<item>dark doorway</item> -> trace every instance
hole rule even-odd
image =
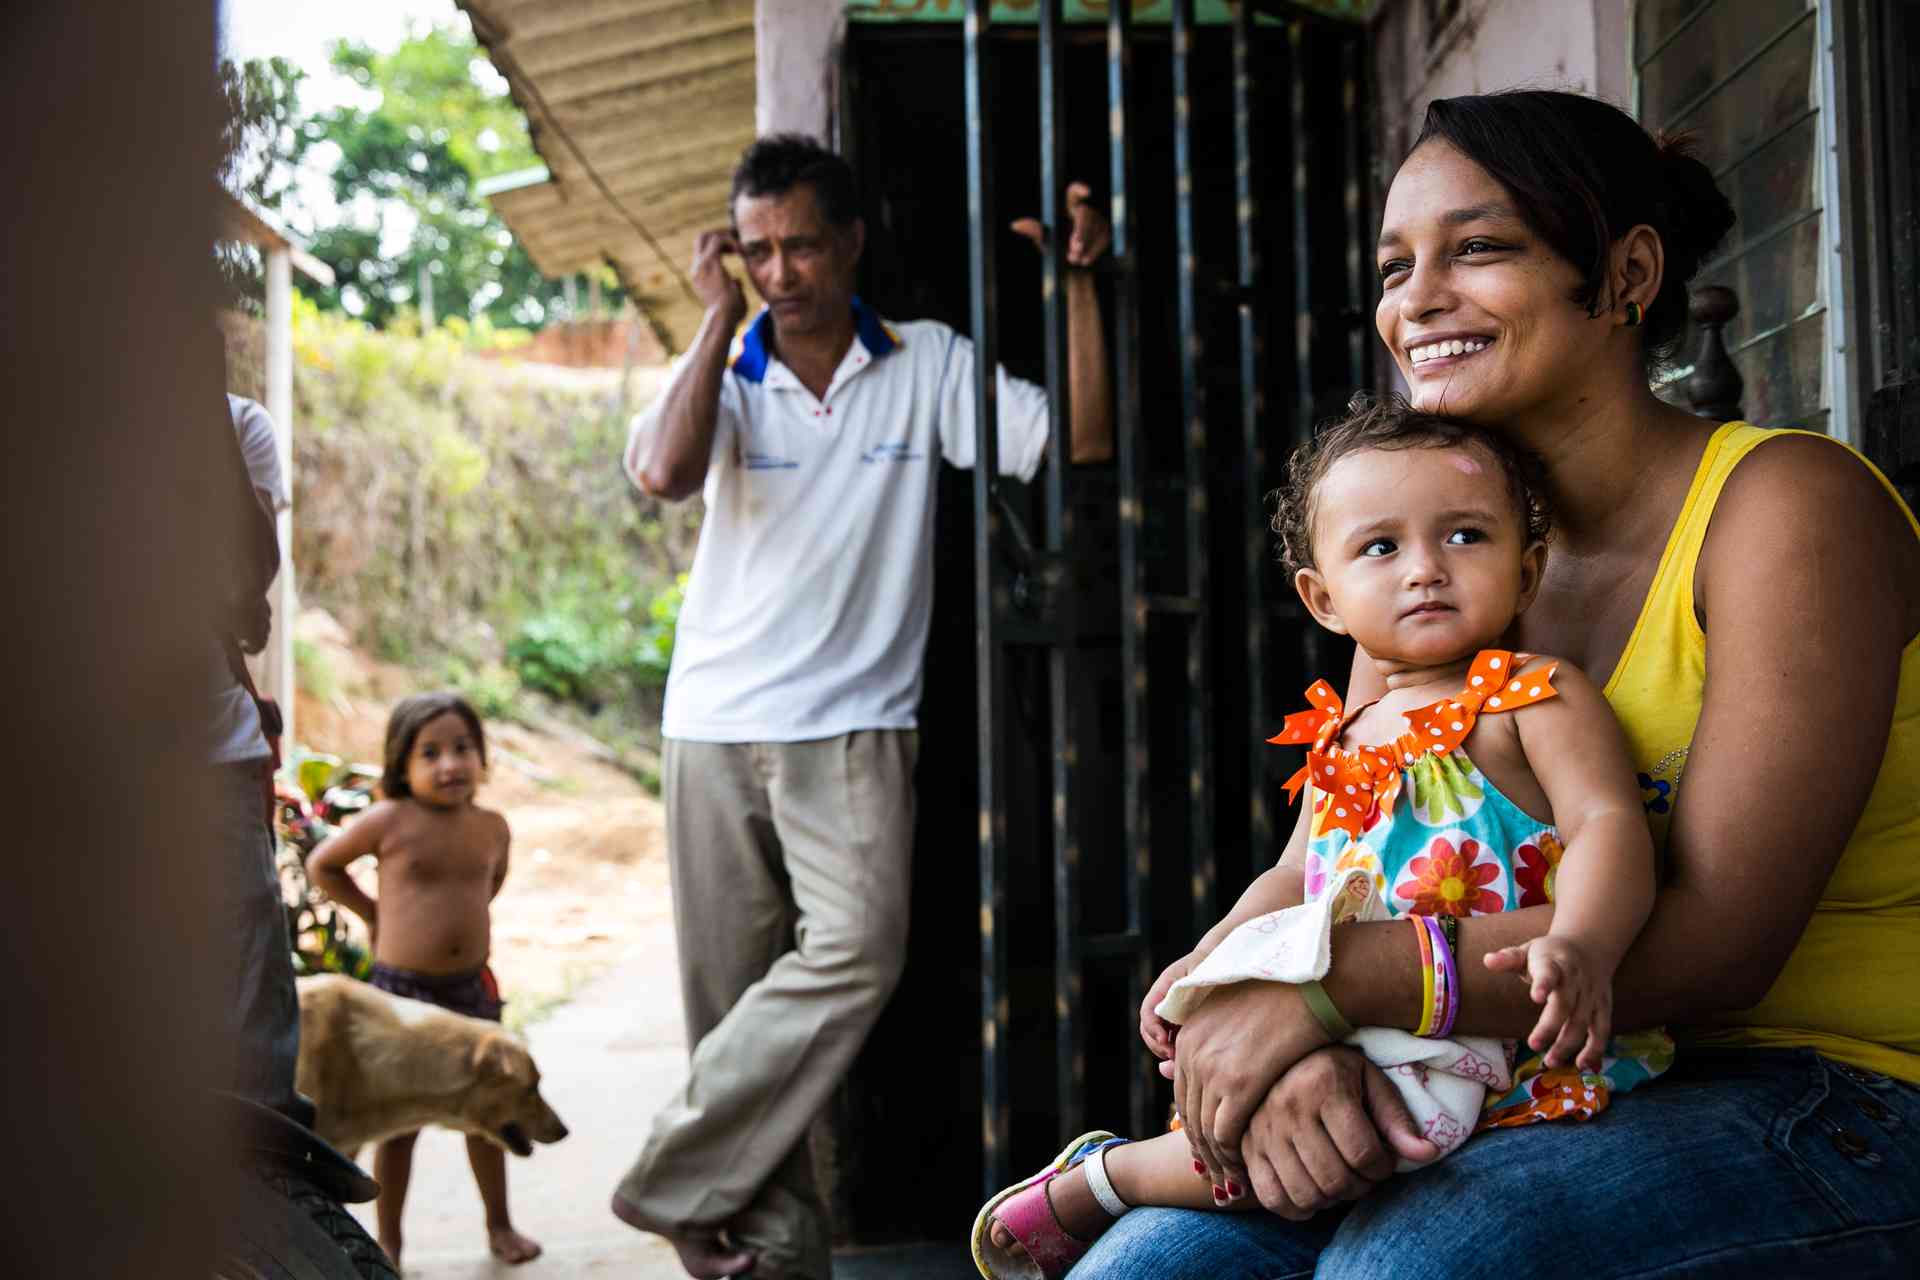
[[[1255,240],[1266,267],[1254,306],[1261,311],[1264,474],[1249,475],[1242,405],[1231,48],[1226,28],[1202,28],[1195,41],[1193,182],[1207,414],[1209,551],[1212,736],[1207,790],[1217,882],[1197,896],[1189,836],[1195,765],[1185,744],[1187,647],[1181,618],[1153,616],[1143,650],[1150,678],[1153,972],[1177,956],[1278,852],[1292,821],[1277,783],[1296,761],[1257,749],[1317,673],[1343,673],[1348,654],[1305,621],[1273,559],[1257,497],[1274,487],[1293,442],[1371,377],[1364,239],[1372,236],[1364,125],[1363,28],[1312,24],[1253,29]],[[856,1241],[964,1236],[982,1187],[980,893],[971,480],[949,469],[940,480],[934,612],[922,708],[913,933],[906,976],[835,1107],[836,1215]],[[861,291],[886,316],[940,319],[966,332],[970,298],[962,40],[957,26],[854,26],[845,45],[840,143],[861,176],[869,234]],[[1048,669],[1045,642],[1012,646],[1006,671],[1010,940],[1011,1166],[1024,1174],[1058,1150]],[[1187,490],[1176,289],[1173,83],[1167,30],[1135,31],[1133,120],[1146,591],[1178,596]],[[1081,917],[1089,935],[1124,929],[1127,849],[1119,799],[1123,730],[1116,469],[1080,467],[1070,480],[1079,551],[1071,580],[1084,620],[1073,657],[1080,774],[1072,816],[1083,852]],[[1040,259],[1005,224],[1040,207],[1038,70],[1032,30],[1011,29],[990,41],[1001,360],[1017,376],[1044,382]],[[1142,1053],[1127,965],[1090,955],[1082,991],[1086,1048],[1085,1113],[1091,1126],[1129,1128],[1129,1079]],[[1106,198],[1108,166],[1106,32],[1074,28],[1065,57],[1067,169]],[[1009,485],[1010,503],[1029,529],[1040,527],[1039,495]],[[1248,645],[1255,612],[1267,623],[1258,655]],[[1152,1112],[1164,1124],[1169,1095],[1163,1086]]]

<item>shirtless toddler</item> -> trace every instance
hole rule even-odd
[[[491,904],[508,872],[509,829],[503,816],[472,802],[486,767],[484,731],[476,712],[456,694],[412,695],[395,706],[388,724],[382,785],[384,799],[309,855],[309,882],[367,922],[376,954],[371,984],[395,995],[426,1001],[465,1015],[500,1021],[502,1003],[488,963]],[[466,1140],[469,1160],[484,1205],[490,1251],[509,1264],[538,1257],[542,1246],[513,1229],[508,1210],[504,1151],[490,1141],[470,1135]],[[381,1188],[377,1209],[379,1242],[397,1266],[401,1255],[401,1219],[417,1131],[390,1138],[377,1148],[373,1170]],[[349,865],[369,854],[377,861],[379,899],[368,896],[346,872]]]

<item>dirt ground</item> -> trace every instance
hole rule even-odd
[[[507,721],[487,724],[490,770],[477,802],[504,813],[512,832],[511,870],[493,906],[491,962],[507,1000],[509,1025],[524,1027],[621,958],[633,938],[648,934],[670,914],[663,807],[631,775],[597,757],[590,743],[573,734],[548,734]],[[381,762],[386,718],[393,701],[424,688],[417,673],[368,658],[352,648],[339,624],[320,610],[305,610],[296,625],[296,636],[320,653],[333,674],[331,696],[323,699],[301,689],[294,727],[301,746],[376,766]],[[375,897],[379,893],[371,859],[352,870]]]

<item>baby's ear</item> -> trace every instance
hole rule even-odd
[[[1294,575],[1294,585],[1302,602],[1320,625],[1335,634],[1346,635],[1348,631],[1321,576],[1314,567],[1303,567]]]

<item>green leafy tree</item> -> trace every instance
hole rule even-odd
[[[386,327],[404,307],[420,308],[422,274],[430,278],[434,313],[506,325],[538,326],[553,316],[563,297],[563,285],[544,279],[498,217],[473,192],[479,180],[539,164],[523,118],[472,38],[463,30],[436,28],[414,35],[386,54],[354,41],[337,42],[331,55],[334,68],[377,97],[372,105],[331,108],[304,122],[299,143],[304,152],[329,144],[338,150],[331,181],[345,221],[317,233],[310,250],[334,269],[338,283],[320,296],[321,305],[355,310],[374,325]],[[391,246],[403,236],[405,247],[394,253]]]
[[[291,190],[301,143],[298,88],[306,73],[284,58],[223,61],[219,69],[219,83],[224,109],[218,179],[230,191],[262,210],[277,211]],[[223,243],[216,245],[215,260],[227,290],[230,305],[257,313],[264,300],[264,269],[257,250],[247,244]]]
[[[299,86],[306,73],[286,59],[276,58],[241,61],[223,60],[218,76],[225,106],[220,179],[230,190],[263,209],[277,209],[291,187],[299,144]]]

